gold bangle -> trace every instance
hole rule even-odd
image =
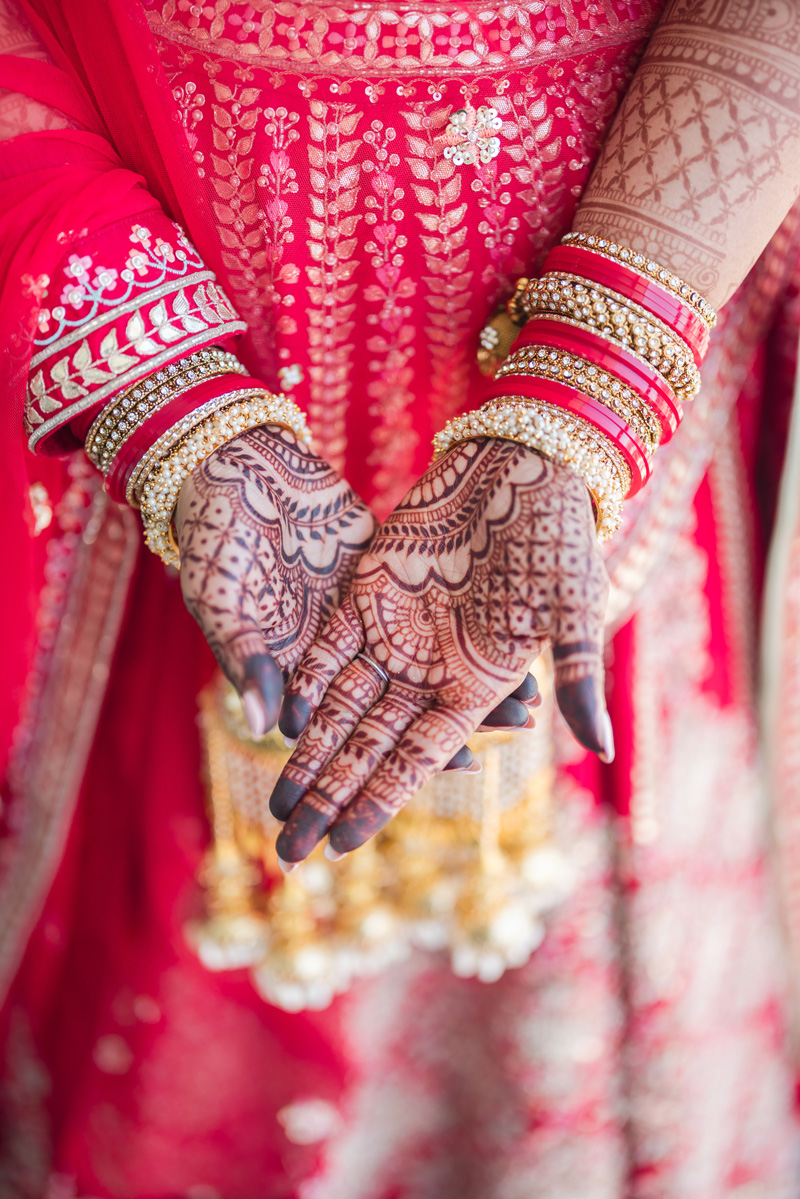
[[[663,359],[653,347],[648,347],[648,352],[646,356],[640,353],[629,345],[610,336],[603,335],[605,340],[611,345],[623,350],[645,366],[657,371],[663,380],[671,389],[676,400],[680,403],[692,400],[699,389],[699,374],[696,382],[681,369],[677,367],[672,359]],[[530,318],[529,323],[545,320],[555,320],[570,327],[586,329],[586,325],[581,321],[567,317],[559,313],[535,313]]]
[[[224,408],[218,408],[178,439],[165,456],[159,458],[142,481],[140,499],[146,544],[168,564],[180,565],[179,554],[171,532],[171,523],[182,485],[195,468],[229,440],[250,429],[267,424],[278,425],[291,431],[306,445],[311,441],[303,412],[285,396],[253,389],[236,393]]]
[[[139,508],[140,493],[144,482],[157,463],[162,458],[187,434],[207,418],[236,399],[262,393],[262,388],[252,389],[231,390],[213,398],[192,411],[171,427],[147,450],[134,469],[126,486],[126,501],[132,508]]]
[[[434,461],[461,442],[478,437],[504,438],[524,444],[548,460],[571,469],[580,475],[594,499],[597,512],[597,535],[599,540],[607,540],[620,526],[623,501],[631,486],[630,471],[621,454],[591,423],[547,402],[512,395],[502,400],[491,401],[478,410],[450,421],[434,439]]]
[[[661,424],[656,414],[639,394],[614,375],[577,356],[547,347],[531,345],[514,351],[497,373],[496,378],[518,375],[554,379],[595,399],[627,421],[643,443],[651,458],[661,441]]]
[[[531,319],[547,317],[565,318],[642,357],[670,383],[683,400],[690,400],[700,389],[700,374],[686,347],[664,324],[637,305],[629,302],[614,292],[576,276],[553,272],[529,284],[525,299]]]
[[[644,278],[654,281],[671,292],[697,313],[711,330],[717,323],[717,313],[703,296],[677,276],[648,256],[600,236],[585,233],[569,232],[562,239],[561,244],[569,246],[584,246],[603,257],[623,264]]]
[[[106,476],[118,452],[141,423],[158,410],[198,384],[212,378],[226,374],[246,375],[246,369],[233,354],[214,347],[207,347],[170,364],[121,392],[101,410],[89,430],[85,443],[86,455]]]

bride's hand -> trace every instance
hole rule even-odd
[[[553,646],[557,703],[579,742],[610,761],[614,746],[603,696],[603,624],[608,580],[596,538],[589,496],[580,478],[520,445],[503,440],[477,440],[461,444],[432,466],[381,528],[359,564],[346,599],[301,662],[287,689],[279,725],[285,734],[302,736],[272,795],[273,815],[287,822],[276,845],[282,860],[301,861],[327,832],[334,851],[350,852],[384,826],[415,792],[455,754],[496,705],[525,682],[526,672],[547,643]]]
[[[198,466],[182,487],[176,512],[176,529],[181,558],[181,583],[186,606],[200,625],[224,673],[241,694],[249,724],[257,736],[269,730],[277,718],[284,683],[344,595],[358,561],[372,538],[376,523],[370,511],[338,474],[291,432],[275,425],[239,434]]]

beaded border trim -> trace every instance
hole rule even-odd
[[[695,311],[711,329],[717,324],[717,313],[706,300],[687,283],[652,259],[642,253],[599,236],[583,233],[569,232],[561,240],[561,244],[589,248],[603,257],[622,263],[643,277],[653,280],[675,295]]]
[[[656,414],[641,396],[620,379],[580,357],[546,347],[526,346],[512,353],[497,373],[497,379],[513,375],[519,375],[553,379],[577,390],[598,401],[628,422],[643,443],[650,457],[655,454],[661,440],[661,424]]]
[[[521,396],[511,396],[499,401],[491,401],[478,410],[450,421],[433,439],[435,461],[462,441],[485,436],[508,439],[526,445],[547,459],[575,470],[582,478],[594,500],[597,511],[597,535],[599,540],[607,540],[620,526],[623,501],[631,487],[631,474],[622,456],[605,436],[587,421],[555,405]]]
[[[276,395],[260,389],[249,389],[224,397],[229,401],[224,408],[217,408],[176,441],[167,454],[159,459],[144,479],[141,489],[141,509],[147,546],[167,564],[180,566],[180,556],[172,534],[172,519],[182,485],[195,468],[217,449],[241,433],[264,424],[274,424],[290,430],[306,445],[311,441],[303,412],[284,395]]]
[[[216,348],[206,347],[170,364],[121,392],[101,410],[90,427],[85,444],[87,456],[106,476],[118,452],[142,423],[160,409],[200,383],[216,376],[227,374],[247,375],[247,370],[232,353]]]

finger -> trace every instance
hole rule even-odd
[[[475,763],[474,755],[466,744],[442,767],[442,772],[466,770],[473,767]]]
[[[234,571],[228,568],[218,550],[204,557],[202,540],[197,550],[190,548],[182,557],[181,586],[187,608],[200,626],[220,667],[241,697],[245,716],[254,736],[261,737],[275,724],[283,693],[283,675],[279,666],[267,652],[260,626],[257,602],[252,591]]]
[[[532,727],[532,717],[528,706],[519,699],[509,697],[502,701],[484,717],[480,729],[485,730],[504,728],[519,728]]]
[[[447,761],[475,727],[464,714],[433,709],[419,716],[409,727],[395,748],[330,829],[329,840],[334,851],[341,853],[349,852],[357,848],[383,828],[392,818]]]
[[[543,701],[535,677],[528,672],[519,686],[487,715],[477,731],[481,732],[500,729],[531,728],[535,725],[530,713],[541,706]]]
[[[242,703],[244,713],[253,734],[257,738],[265,735],[276,723],[283,693],[283,674],[280,667],[269,655],[262,653],[251,656],[245,663]]]
[[[272,815],[280,821],[285,821],[305,792],[312,786],[323,769],[342,746],[364,716],[380,698],[386,688],[386,681],[364,657],[359,657],[349,663],[329,686],[316,712],[302,734],[294,751],[274,787],[269,804]]]
[[[348,597],[331,618],[300,662],[287,687],[279,719],[280,732],[291,738],[297,738],[306,726],[329,686],[346,665],[363,649],[365,641],[362,622],[351,601]]]
[[[361,721],[352,735],[291,813],[276,843],[277,852],[283,860],[291,862],[303,859],[323,837],[345,807],[368,781],[423,709],[419,696],[399,687],[392,687]],[[452,757],[466,738],[462,737],[442,759],[442,765]]]
[[[576,739],[586,748],[598,754],[603,761],[610,762],[614,755],[613,734],[605,703],[603,653],[604,618],[609,584],[604,564],[595,539],[591,536],[587,553],[580,546],[564,547],[562,576],[559,586],[552,633],[552,649],[554,661],[554,687],[558,705]]]
[[[600,643],[588,640],[553,646],[555,673],[555,693],[558,705],[573,734],[584,747],[598,754],[603,762],[612,762],[614,755],[613,731],[604,700],[604,675]]]
[[[543,698],[540,692],[536,678],[530,673],[525,676],[523,682],[511,694],[509,698],[518,699],[533,709],[541,706],[543,702]]]

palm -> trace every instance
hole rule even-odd
[[[606,748],[601,660],[602,624],[607,582],[585,487],[577,476],[508,441],[466,442],[432,466],[379,531],[358,567],[347,599],[299,667],[287,693],[288,709],[317,710],[276,792],[279,808],[288,798],[291,812],[278,849],[287,860],[300,859],[329,828],[334,848],[350,850],[373,834],[467,739],[493,707],[517,685],[547,642],[553,644],[559,702],[580,740],[598,752]],[[369,661],[355,657],[364,650],[388,677],[385,684]],[[321,764],[319,742],[328,752]]]
[[[275,721],[283,679],[291,673],[343,595],[375,527],[371,513],[333,469],[286,430],[264,428],[241,434],[210,456],[183,485],[177,512],[177,528],[181,559],[181,581],[186,604],[202,628],[223,670],[242,693],[249,690],[263,701],[266,728]]]

